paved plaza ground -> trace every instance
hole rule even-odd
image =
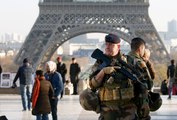
[[[78,100],[79,96],[77,95],[65,95],[63,99],[59,101],[58,108],[58,114],[59,120],[97,120],[98,114],[95,113],[90,111],[86,111],[82,109],[80,105]],[[35,120],[35,116],[31,115],[31,111],[28,111],[22,112],[22,108],[20,95],[14,94],[0,94],[0,116],[5,114],[8,119],[9,120]],[[152,120],[177,120],[177,96],[172,96],[172,98],[171,100],[167,100],[167,96],[162,96],[163,100],[163,104],[159,110],[155,112],[151,113]],[[52,120],[51,117],[51,115],[49,115],[50,120]]]

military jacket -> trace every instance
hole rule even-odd
[[[137,75],[137,76],[142,83],[144,83],[144,84],[149,91],[151,89],[153,85],[151,76],[148,68],[146,63],[145,62],[141,57],[136,54],[132,52],[130,52],[127,56],[127,60],[128,64],[130,64],[134,66],[137,71],[137,73],[139,73],[139,75]]]
[[[112,109],[117,109],[119,105],[121,105],[129,103],[131,99],[134,95],[133,90],[133,84],[132,86],[131,80],[128,79],[127,76],[126,76],[121,73],[117,71],[114,73],[107,75],[105,75],[103,79],[101,84],[92,84],[96,82],[92,82],[96,80],[93,78],[97,75],[102,68],[99,66],[102,66],[102,61],[98,61],[98,59],[94,65],[93,64],[92,70],[92,74],[90,77],[90,85],[91,89],[96,90],[98,90],[99,99],[100,99],[102,106],[104,106],[108,107]],[[105,67],[112,66],[121,66],[119,62],[118,62],[120,58],[126,62],[126,57],[119,53],[117,56],[112,58],[110,56],[111,61],[112,61],[110,65],[106,65]]]

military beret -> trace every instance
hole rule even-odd
[[[117,35],[111,34],[109,34],[105,36],[105,42],[115,43],[114,44],[120,43],[120,39]]]

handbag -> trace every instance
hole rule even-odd
[[[34,107],[32,110],[32,115],[37,115],[36,109]]]

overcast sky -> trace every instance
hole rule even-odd
[[[39,13],[38,0],[1,0],[0,9],[0,16],[1,14],[0,21],[0,34],[9,33],[17,33],[22,35],[25,36],[28,34],[34,23]],[[150,0],[149,14],[155,26],[158,31],[166,31],[167,29],[167,23],[173,19],[177,20],[177,0]]]

